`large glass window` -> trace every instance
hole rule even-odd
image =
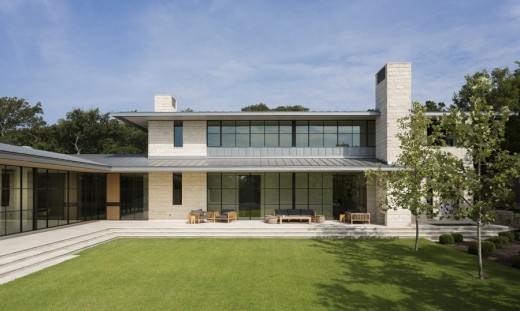
[[[106,174],[79,173],[56,170],[36,169],[25,167],[6,166],[0,165],[0,236],[10,234],[59,226],[76,222],[94,219],[104,219],[106,215]]]
[[[328,219],[337,219],[339,212],[346,210],[366,212],[367,208],[366,197],[366,181],[363,173],[346,173],[342,174],[324,173],[254,173],[248,174],[208,173],[207,178],[208,204],[208,210],[234,209],[239,212],[240,217],[252,218],[273,215],[275,209],[312,209],[318,214],[324,215]],[[261,204],[259,213],[251,213],[251,205],[244,205],[244,202],[248,203]],[[252,186],[246,188],[245,184]],[[254,180],[254,185],[250,182]]]
[[[121,174],[120,177],[121,209],[120,214],[121,220],[140,220],[148,218],[147,211],[148,211],[147,182],[147,174]]]
[[[316,148],[323,147],[375,147],[375,121],[299,121],[207,121],[207,140],[208,147],[253,147],[257,148],[270,147],[312,147]]]

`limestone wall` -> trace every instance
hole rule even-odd
[[[166,219],[186,219],[190,210],[195,209],[201,209],[206,210],[207,202],[207,177],[206,173],[183,173],[182,176],[182,205],[173,205],[173,173],[168,172],[164,173],[152,172],[149,175],[149,220]]]
[[[207,156],[207,142],[206,121],[183,121],[183,147],[174,147],[173,121],[150,121],[148,125],[148,153],[149,157],[180,156]]]

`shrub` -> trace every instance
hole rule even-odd
[[[508,239],[508,241],[514,241],[516,239],[514,233],[512,232],[501,232],[497,235],[507,237]]]
[[[520,238],[520,231],[512,230],[514,231],[509,231],[514,235],[516,240],[519,240]]]
[[[496,247],[494,243],[490,241],[481,241],[482,252],[482,256],[486,257],[491,253],[496,250]],[[468,252],[471,254],[478,255],[478,243],[477,242],[470,244],[468,247]]]
[[[463,235],[460,233],[452,233],[451,236],[452,234],[455,243],[459,243],[463,242]]]
[[[501,247],[509,242],[509,239],[506,237],[500,236],[497,236],[489,238],[486,240],[489,241],[495,244],[496,248],[501,248]]]
[[[444,234],[439,236],[439,243],[442,244],[453,244],[454,242],[454,237],[450,234]]]
[[[513,256],[511,259],[512,263],[512,267],[519,268],[520,270],[520,255],[516,255],[518,256]]]

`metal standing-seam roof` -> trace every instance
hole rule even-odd
[[[324,157],[320,158],[300,157],[199,157],[149,158],[145,155],[124,155],[104,154],[68,155],[38,150],[27,147],[19,147],[0,143],[0,158],[9,165],[48,167],[60,169],[105,172],[125,172],[132,173],[184,171],[189,172],[276,172],[282,171],[291,172],[323,171],[346,172],[361,172],[371,169],[393,170],[393,168],[373,158],[350,158]]]
[[[28,147],[21,147],[0,143],[0,158],[8,161],[8,164],[20,163],[26,166],[35,166],[33,164],[45,165],[60,168],[72,168],[91,171],[109,171],[110,167],[105,164],[72,155],[63,154],[39,150]]]
[[[148,158],[144,155],[77,155],[80,157],[104,164],[112,167],[112,172],[142,172],[165,171],[174,171],[227,172],[281,171],[289,171],[293,172],[302,171],[339,171],[362,172],[371,169],[376,169],[379,167],[384,170],[391,170],[392,168],[382,162],[375,159],[327,158],[219,158],[199,157],[171,158]]]

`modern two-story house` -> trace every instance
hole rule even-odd
[[[387,63],[375,76],[375,106],[373,110],[350,112],[337,111],[311,112],[180,112],[172,95],[155,95],[153,112],[115,112],[113,116],[148,132],[148,155],[66,155],[0,144],[1,192],[0,235],[16,233],[94,219],[185,219],[191,209],[217,210],[232,209],[237,211],[240,219],[261,219],[279,209],[312,209],[329,220],[337,218],[339,212],[350,209],[371,214],[372,223],[389,226],[408,226],[412,220],[408,210],[382,212],[378,210],[376,202],[377,184],[367,181],[364,172],[379,166],[387,170],[400,152],[395,135],[398,129],[397,120],[406,115],[411,107],[411,63]]]

